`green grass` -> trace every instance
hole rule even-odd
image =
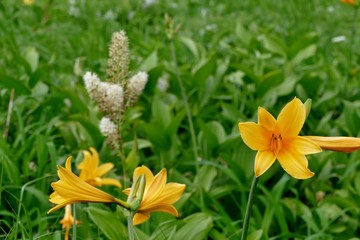
[[[167,168],[170,181],[185,183],[187,187],[184,196],[176,205],[180,213],[180,219],[161,213],[152,214],[150,220],[136,228],[140,239],[240,239],[247,199],[253,175],[254,152],[243,143],[237,128],[238,121],[257,121],[257,107],[263,106],[276,116],[284,105],[296,96],[303,101],[310,97],[313,101],[313,106],[301,134],[327,136],[360,136],[360,59],[360,41],[357,32],[360,16],[353,23],[354,9],[337,1],[212,1],[190,0],[174,2],[160,0],[148,5],[141,1],[73,1],[37,1],[31,6],[23,5],[21,1],[4,0],[0,2],[0,155],[0,237],[6,239],[62,239],[64,234],[59,223],[64,211],[47,214],[51,206],[47,197],[52,191],[50,183],[57,180],[56,165],[64,165],[66,157],[73,154],[77,164],[81,159],[81,150],[93,147],[99,151],[102,162],[114,162],[116,167],[112,174],[121,176],[123,172],[121,163],[106,144],[97,126],[102,115],[95,103],[89,99],[82,80],[85,71],[96,72],[103,81],[106,76],[108,48],[112,33],[121,29],[127,32],[130,42],[131,60],[130,69],[132,73],[142,70],[148,71],[149,79],[145,91],[137,105],[127,113],[123,135],[126,154],[130,151],[135,135],[139,143],[139,162],[157,172],[163,167]],[[309,168],[317,174],[311,179],[302,181],[290,178],[277,163],[259,179],[249,229],[250,239],[357,239],[360,235],[360,152],[348,154],[325,151],[309,157]],[[77,228],[77,239],[107,239],[104,231],[122,235],[126,222],[119,209],[101,204],[78,204],[76,208],[81,224]],[[165,13],[172,18],[175,25],[182,24],[178,33],[171,42],[166,34]],[[10,101],[13,105],[10,125],[5,124]],[[186,103],[189,107],[194,132],[192,136],[186,109]],[[156,86],[165,79],[169,88],[163,92]],[[183,85],[188,100],[184,103],[178,77]],[[106,220],[110,215],[118,220],[110,227]],[[346,41],[334,42],[337,36],[344,36]],[[177,56],[173,57],[172,43]],[[106,189],[120,196],[120,192]],[[7,127],[8,135],[2,136]],[[129,179],[121,179],[128,185]]]

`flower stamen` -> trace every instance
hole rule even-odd
[[[271,138],[270,147],[270,151],[274,153],[274,155],[276,155],[277,156],[280,151],[282,147],[282,138],[281,134],[277,134],[273,133]]]

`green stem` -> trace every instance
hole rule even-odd
[[[131,211],[129,215],[128,216],[128,230],[129,240],[134,240],[134,233],[133,218],[135,212]]]
[[[118,141],[116,146],[116,143],[112,143],[111,146],[116,152],[118,156],[120,159],[120,161],[118,161],[118,165],[117,167],[118,169],[122,169],[123,179],[123,186],[124,190],[127,186],[126,185],[127,181],[126,174],[126,158],[124,149],[123,145],[122,132],[122,127],[124,119],[124,115],[125,109],[122,109],[121,116],[121,118],[116,122],[118,129],[117,135],[117,139]]]
[[[175,67],[175,72],[176,76],[181,92],[182,95],[185,108],[189,124],[190,131],[193,147],[193,152],[195,160],[196,161],[198,160],[198,156],[197,149],[198,151],[197,145],[195,132],[192,119],[191,114],[190,108],[188,103],[188,99],[185,88],[182,82],[179,71],[178,66],[176,53],[174,45],[172,38],[170,41],[171,45],[171,50],[174,63]],[[196,168],[198,169],[198,164],[196,164]]]
[[[124,208],[129,210],[130,208],[130,204],[129,203],[116,198],[115,197],[116,204],[120,205],[120,206],[124,207]]]
[[[182,82],[180,75],[178,66],[177,59],[173,38],[171,38],[170,41],[172,56],[174,62],[175,68],[175,73],[181,92],[183,99],[184,104],[189,124],[190,132],[192,141],[194,158],[196,170],[197,173],[199,173],[199,166],[197,162],[199,158],[198,157],[198,149],[197,145],[196,136],[192,119],[191,112],[188,102],[188,99],[185,88]],[[203,193],[202,189],[199,189],[200,193],[200,198],[201,208],[204,208],[204,200]]]
[[[254,176],[249,194],[249,196],[246,209],[245,216],[243,224],[243,228],[242,233],[241,240],[245,240],[247,236],[248,227],[249,225],[250,213],[252,206],[252,205],[254,198],[254,193],[257,185],[258,179],[256,176]]]
[[[23,185],[20,192],[20,195],[18,209],[16,218],[16,222],[15,227],[14,234],[13,236],[17,237],[18,231],[18,226],[21,222],[20,217],[21,213],[21,209],[24,193],[26,188],[30,185],[38,181],[52,176],[44,176],[30,181]]]
[[[127,186],[126,169],[127,165],[126,167],[126,160],[125,155],[124,155],[122,150],[119,149],[118,151],[118,155],[120,159],[119,163],[123,166],[118,166],[119,169],[122,168],[123,172],[122,171],[123,177],[123,188],[125,189]],[[123,146],[119,147],[122,148],[122,147]]]
[[[76,220],[77,216],[76,215],[76,211],[75,204],[73,204],[73,210],[72,208],[73,212],[73,221],[74,219],[73,226],[73,234],[72,239],[76,240],[77,238],[77,233]]]
[[[350,67],[352,67],[353,56],[355,51],[354,45],[355,45],[356,27],[356,20],[358,12],[358,8],[357,5],[354,9],[352,20],[351,32],[350,39]]]

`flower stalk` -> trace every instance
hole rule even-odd
[[[243,224],[243,228],[242,233],[241,240],[245,240],[247,236],[247,234],[249,223],[250,215],[254,198],[255,194],[254,196],[255,191],[258,181],[258,177],[254,176],[250,190],[247,205],[244,220]]]
[[[354,9],[353,7],[353,12],[351,28],[350,43],[350,54],[349,59],[350,57],[350,66],[354,65],[353,64],[353,60],[354,52],[356,52],[354,47],[355,43],[356,33],[356,21],[358,13],[358,7],[355,5]]]
[[[77,218],[75,204],[73,204],[73,221],[74,219],[73,224],[73,239],[77,239],[77,229],[76,225],[77,223],[76,216]]]
[[[128,230],[129,240],[134,240],[134,229],[133,218],[135,213],[134,211],[130,211],[130,213],[127,218],[128,226]]]

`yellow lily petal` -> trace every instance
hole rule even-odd
[[[71,200],[67,200],[65,201],[64,201],[60,203],[52,208],[47,212],[48,214],[52,212],[56,211],[64,207],[73,203],[75,202]]]
[[[311,140],[304,137],[301,137],[299,136],[288,142],[289,144],[287,147],[291,149],[296,149],[297,152],[302,154],[305,155],[317,153],[322,152],[322,150],[320,146],[318,144]]]
[[[311,177],[315,174],[308,169],[308,162],[307,158],[303,155],[295,152],[290,149],[285,149],[287,150],[281,151],[277,157],[283,169],[291,176],[298,179],[306,179]]]
[[[64,201],[65,199],[58,194],[57,192],[52,192],[54,193],[50,194],[49,199],[52,203],[58,204]]]
[[[112,163],[105,163],[100,166],[95,169],[97,170],[94,170],[94,174],[98,176],[102,176],[109,172],[114,166],[114,164]]]
[[[239,130],[242,138],[246,145],[248,146],[253,150],[266,150],[270,148],[270,144],[271,132],[265,127],[252,122],[247,122],[245,123],[239,123]]]
[[[178,212],[174,206],[166,204],[159,204],[151,208],[149,208],[145,211],[149,213],[154,212],[163,212],[168,213],[176,217],[178,217]]]
[[[126,188],[128,189],[124,189],[123,192],[124,194],[129,195],[131,190],[131,188]]]
[[[49,213],[58,209],[65,206],[65,205],[77,202],[97,202],[110,203],[112,202],[117,203],[116,199],[112,196],[92,186],[81,179],[67,169],[60,166],[58,166],[58,173],[60,180],[51,184],[52,188],[54,189],[54,193],[50,195],[49,201],[59,205],[49,210],[48,214]]]
[[[103,178],[99,181],[101,181],[101,185],[111,185],[121,188],[122,185],[121,184],[119,181],[113,178]]]
[[[60,180],[51,184],[52,188],[61,196],[68,199],[77,199],[79,198],[89,202],[113,202],[114,197],[104,192],[97,188],[96,188],[82,180],[71,172],[60,166],[58,166],[58,173]]]
[[[146,190],[152,184],[154,177],[153,173],[150,170],[150,169],[143,165],[144,166],[138,167],[136,168],[133,175],[133,182],[135,183],[137,178],[141,175],[144,175],[146,180]]]
[[[255,176],[258,177],[260,176],[266,171],[270,168],[275,161],[276,160],[276,156],[270,151],[258,151],[255,160],[254,168],[255,172]]]
[[[66,161],[65,165],[66,169],[69,169],[67,170],[72,171],[71,165],[72,159],[72,158],[73,157],[69,156]]]
[[[144,212],[139,212],[135,214],[133,219],[133,223],[134,225],[138,225],[143,223],[149,219],[150,218],[150,214],[145,212],[143,213]]]
[[[74,221],[71,209],[71,205],[66,205],[65,208],[65,212],[64,216],[62,220],[60,220],[60,224],[62,225],[62,228],[65,228],[65,235],[64,239],[67,240],[69,239],[69,231],[72,226],[73,226],[74,222]],[[78,222],[80,221],[76,221],[76,224],[80,223]]]
[[[146,205],[147,203],[151,202],[159,197],[162,193],[164,189],[166,183],[167,177],[167,173],[166,169],[162,169],[154,178],[154,179],[150,186],[146,190],[144,193],[143,201],[141,203],[140,208],[140,210],[142,205]],[[147,194],[147,193],[151,193],[152,194]]]
[[[285,106],[280,113],[277,119],[278,125],[283,139],[288,138],[294,137],[298,135],[305,121],[306,115],[306,111],[305,107],[301,101],[297,98],[295,98]]]
[[[306,138],[311,140],[318,144],[322,149],[349,153],[360,149],[360,138],[348,137],[331,137],[311,136],[305,136]]]
[[[166,169],[162,169],[158,174],[154,176],[150,170],[146,166],[142,166],[135,169],[133,176],[134,184],[140,175],[145,175],[145,187],[142,200],[138,209],[136,209],[136,213],[133,219],[133,224],[140,224],[147,220],[150,216],[150,212],[164,212],[169,213],[178,217],[178,213],[175,207],[170,204],[172,204],[179,200],[182,194],[185,189],[185,185],[176,183],[166,183],[167,177],[167,173]],[[131,187],[122,191],[126,194],[129,195],[131,191]]]
[[[341,2],[349,5],[354,6],[356,5],[356,1],[354,0],[341,0]]]
[[[80,170],[81,170],[85,169],[91,171],[95,170],[98,165],[98,163],[99,159],[95,157],[88,151],[83,151],[83,153],[84,157],[82,162],[76,167]]]
[[[114,167],[114,163],[106,163],[99,166],[99,156],[97,152],[94,148],[90,148],[90,152],[88,151],[83,151],[84,158],[82,162],[78,165],[78,169],[82,170],[81,171],[79,177],[88,183],[94,186],[97,186],[108,185],[107,182],[109,182],[111,186],[112,185],[117,186],[122,185],[117,180],[113,181],[108,181],[110,180],[103,181],[101,177],[107,173]],[[114,182],[117,181],[117,183]]]
[[[173,183],[167,183],[164,188],[164,194],[160,197],[159,197],[158,201],[163,203],[172,204],[179,200],[186,187],[186,185],[185,184]]]
[[[99,163],[99,155],[96,149],[92,147],[88,148],[90,149],[92,157],[94,160],[94,162],[97,164],[95,165],[96,167]]]
[[[277,123],[274,117],[265,109],[261,107],[258,107],[258,124],[264,126],[270,130],[274,130],[276,126]]]
[[[185,184],[172,183],[168,183],[165,187],[162,195],[154,201],[151,203],[145,205],[145,207],[143,207],[139,208],[144,211],[156,207],[154,206],[163,205],[170,205],[178,201],[186,187]]]

